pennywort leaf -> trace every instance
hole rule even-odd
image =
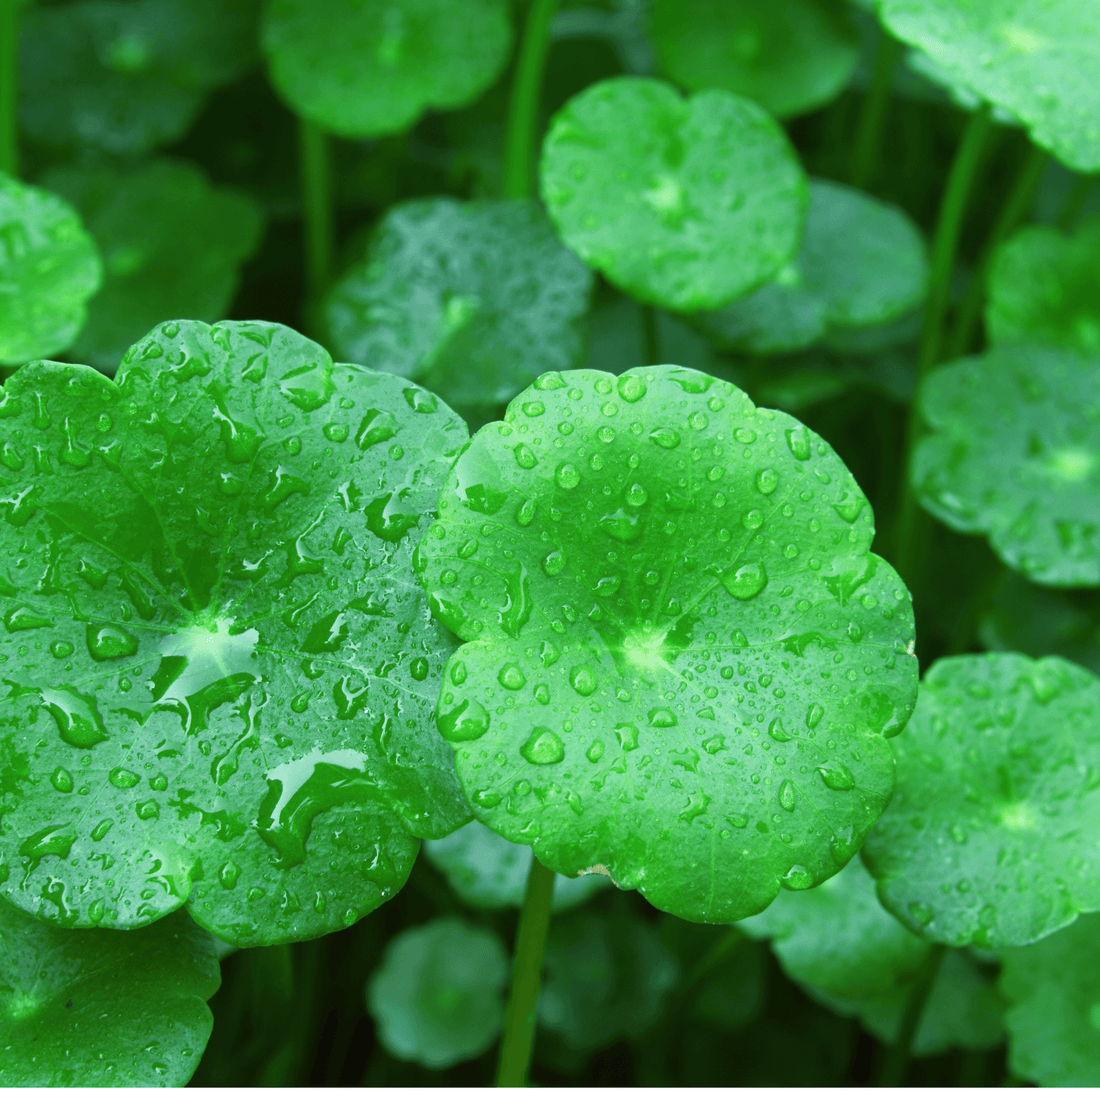
[[[510,841],[531,845],[542,863],[565,874],[598,869],[676,915],[714,922],[738,920],[767,906],[781,885],[804,889],[834,874],[853,854],[890,797],[893,764],[885,738],[903,728],[913,703],[916,679],[909,595],[890,566],[869,552],[873,530],[869,506],[851,476],[827,444],[789,416],[754,406],[736,387],[685,368],[666,366],[632,370],[618,378],[592,370],[544,376],[511,403],[504,421],[486,425],[461,455],[440,494],[439,517],[419,546],[415,562],[436,616],[466,642],[448,663],[437,713],[438,728],[455,746],[458,772],[478,818]]]

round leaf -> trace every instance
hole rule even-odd
[[[811,180],[809,213],[800,253],[768,285],[714,313],[704,313],[695,319],[706,334],[720,346],[758,355],[772,355],[802,350],[837,330],[867,329],[892,322],[915,309],[923,298],[927,276],[926,250],[919,228],[898,208],[843,185],[825,180]]]
[[[464,902],[478,908],[491,909],[522,906],[532,857],[531,848],[522,845],[512,844],[475,820],[443,839],[426,841],[423,853],[437,869],[444,873],[450,886]],[[572,878],[556,875],[553,893],[553,910],[560,911],[579,905],[601,889],[610,886],[610,879],[596,874]]]
[[[102,276],[102,267],[94,242],[85,231],[76,212],[58,196],[24,184],[0,172],[0,365],[15,365],[66,350],[85,322],[87,300],[98,290]]]
[[[419,546],[415,563],[436,615],[466,642],[449,661],[437,713],[438,728],[455,745],[457,770],[477,817],[511,842],[530,844],[541,862],[567,875],[602,867],[619,885],[640,890],[655,906],[694,920],[733,922],[765,908],[781,885],[802,889],[833,875],[851,857],[891,796],[893,764],[884,736],[899,732],[909,716],[917,683],[909,596],[892,568],[868,551],[873,533],[871,511],[854,480],[828,445],[788,415],[755,407],[739,389],[692,370],[665,365],[611,375],[588,370],[544,376],[511,403],[503,421],[486,425],[459,458],[440,495],[438,519]]]
[[[387,1050],[396,1057],[417,1062],[433,1069],[442,1069],[479,1056],[491,1046],[501,1029],[504,1011],[504,992],[509,976],[506,952],[497,934],[454,917],[443,917],[400,933],[389,943],[382,963],[368,984],[368,1006],[379,1028],[379,1038]]]
[[[703,92],[684,100],[668,83],[624,76],[594,84],[568,102],[554,117],[543,147],[540,186],[550,214],[567,245],[612,282],[640,300],[680,311],[714,309],[760,286],[793,258],[800,244],[808,199],[807,180],[781,127],[755,103],[721,90]]]
[[[107,168],[62,167],[47,174],[45,183],[78,207],[103,256],[106,274],[103,286],[88,306],[88,321],[70,351],[70,358],[112,371],[131,345],[165,317],[188,317],[213,323],[225,314],[236,290],[240,263],[257,248],[263,219],[257,204],[245,196],[212,187],[198,169],[183,163],[160,160],[126,173]]]
[[[219,968],[212,937],[180,912],[149,928],[123,934],[100,930],[73,931],[49,926],[0,901],[0,1087],[178,1087],[186,1084],[197,1066],[212,1029],[213,1018],[205,1002],[219,988]]]
[[[326,326],[336,355],[416,379],[452,404],[465,407],[503,404],[544,371],[574,368],[584,352],[580,324],[587,307],[593,278],[587,268],[558,241],[548,220],[535,203],[522,201],[461,203],[443,198],[411,201],[391,208],[372,235],[364,259],[352,266],[330,292],[324,308]]]
[[[1021,230],[999,248],[994,257],[989,278],[989,291],[985,320],[990,339],[995,343],[1033,343],[1096,355],[1100,350],[1100,217],[1085,221],[1070,237],[1053,228],[1032,226]]]
[[[735,5],[719,0],[654,0],[649,27],[665,73],[693,92],[719,88],[754,99],[778,118],[801,114],[828,103],[843,90],[854,72],[859,58],[859,40],[844,3],[837,0],[740,0]]]
[[[894,36],[926,52],[934,64],[952,81],[973,90],[984,99],[1016,116],[1028,129],[1034,141],[1074,169],[1085,172],[1100,171],[1100,131],[1094,121],[1100,110],[1100,87],[1094,77],[1100,61],[1100,8],[1075,0],[977,0],[879,0],[879,16]]]
[[[917,708],[905,736],[896,742],[897,784],[892,802],[866,843],[863,853],[884,904],[914,931],[943,944],[994,947],[1031,943],[1070,922],[1081,912],[1100,909],[1100,876],[1096,869],[1100,807],[1100,679],[1057,656],[1035,661],[1017,654],[985,654],[943,659],[935,664],[923,679]]]
[[[925,380],[920,393],[920,410],[932,432],[917,444],[911,481],[923,506],[944,523],[961,532],[986,534],[1000,559],[1035,582],[1063,586],[1100,585],[1100,419],[1095,396],[1100,390],[1100,359],[1087,359],[1072,353],[1034,347],[1001,347],[938,369]]]
[[[1100,915],[1089,915],[1034,945],[1003,951],[1004,969],[1000,989],[1011,1004],[1004,1018],[1010,1036],[1009,1061],[1014,1074],[1045,1087],[1095,1087],[1100,1074]]]
[[[36,362],[12,375],[0,402],[0,645],[5,693],[0,702],[0,766],[3,776],[0,893],[40,918],[72,926],[139,927],[186,903],[198,922],[236,946],[309,938],[354,922],[402,886],[417,851],[415,836],[443,836],[470,818],[454,775],[452,750],[431,732],[431,711],[449,642],[432,622],[409,557],[466,427],[431,395],[393,376],[332,362],[322,348],[284,327],[261,322],[164,323],[130,351],[114,383],[88,367]]]
[[[468,105],[498,79],[508,59],[512,38],[508,0],[362,0],[270,0],[264,11],[261,38],[272,81],[279,93],[297,113],[348,139],[371,137],[404,130],[429,108],[448,110]]]

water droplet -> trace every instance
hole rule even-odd
[[[221,868],[218,875],[221,885],[228,890],[234,888],[238,880],[239,874],[239,868],[231,861],[227,861]]]
[[[55,641],[50,648],[51,654],[58,659],[63,659],[69,656],[73,653],[74,649],[73,645],[67,641]]]
[[[853,775],[847,767],[842,764],[827,764],[818,766],[817,770],[827,788],[836,791],[848,791],[854,788],[855,783]]]
[[[537,465],[537,458],[526,444],[520,443],[514,449],[514,453],[517,464],[523,469],[527,470],[532,469]]]
[[[629,543],[636,541],[642,534],[644,530],[644,522],[641,515],[633,513],[621,508],[600,518],[598,525],[608,536],[620,542]]]
[[[635,403],[646,394],[647,388],[642,378],[635,375],[626,374],[619,377],[617,385],[619,396],[628,403]]]
[[[853,523],[859,516],[866,502],[861,494],[854,493],[850,490],[846,490],[844,498],[839,502],[832,505],[841,518],[849,523]]]
[[[678,446],[680,442],[680,435],[674,430],[667,427],[660,427],[651,432],[649,438],[660,447],[670,450]]]
[[[931,907],[922,902],[914,901],[909,904],[908,911],[915,922],[922,928],[927,927],[932,921],[934,917],[934,912]]]
[[[796,794],[794,786],[790,780],[786,780],[781,784],[778,796],[780,806],[789,813],[795,809],[796,801]]]
[[[299,714],[303,713],[307,710],[310,698],[310,693],[307,689],[297,693],[291,700],[291,710],[295,713]]]
[[[533,694],[536,701],[543,705],[548,705],[550,701],[550,694],[548,688],[545,684],[540,684],[535,687]]]
[[[418,682],[422,682],[427,678],[429,671],[429,662],[425,657],[421,656],[412,659],[410,663],[410,673],[413,679]]]
[[[113,819],[104,819],[98,823],[92,830],[90,834],[91,838],[94,842],[99,842],[105,837],[113,825]]]
[[[579,483],[580,479],[580,475],[575,465],[570,463],[566,463],[559,466],[555,475],[555,479],[559,487],[566,489],[571,489],[576,487]]]
[[[548,576],[553,577],[561,573],[565,564],[565,557],[562,551],[556,550],[548,554],[542,562],[542,567],[544,571]]]
[[[648,501],[648,494],[644,487],[637,483],[633,483],[625,493],[625,497],[626,503],[632,507],[638,508],[643,506]]]
[[[664,708],[654,708],[648,712],[648,719],[651,726],[658,728],[670,728],[678,725],[676,717],[671,710]]]
[[[537,505],[535,500],[529,498],[524,501],[517,510],[515,517],[516,523],[521,527],[526,527],[530,525],[536,515]]]
[[[785,433],[789,449],[794,457],[800,461],[808,460],[811,455],[811,444],[808,430],[804,425],[796,428],[787,429]]]
[[[129,789],[135,786],[139,781],[140,777],[136,773],[117,765],[110,773],[108,777],[111,784],[119,789]]]
[[[636,726],[629,723],[624,723],[615,726],[615,732],[621,748],[625,751],[631,751],[637,748],[639,743],[639,734]]]
[[[584,697],[591,696],[596,691],[598,684],[597,676],[593,670],[585,664],[571,668],[570,678],[571,685],[578,694]]]
[[[769,495],[777,488],[779,480],[779,474],[773,469],[767,468],[762,470],[757,474],[756,485],[759,491],[765,495]]]
[[[589,761],[596,764],[601,758],[604,753],[604,745],[602,741],[598,740],[594,740],[590,745],[586,751],[586,756]]]
[[[467,670],[464,663],[460,660],[455,662],[451,667],[450,674],[451,682],[456,686],[460,686],[467,680]]]
[[[347,438],[350,430],[346,424],[334,423],[330,423],[324,426],[323,431],[324,436],[330,441],[339,443],[344,442]]]
[[[559,763],[564,759],[564,746],[559,737],[552,731],[545,727],[536,727],[521,748],[520,752],[524,759],[533,764],[544,765]]]
[[[26,630],[30,630],[54,625],[50,619],[28,607],[15,607],[4,615],[4,623],[9,633],[13,633]]]
[[[727,572],[722,574],[720,579],[722,584],[731,595],[740,600],[748,600],[759,594],[767,584],[767,575],[762,563],[748,563],[740,567],[734,572]]]
[[[86,749],[108,739],[108,735],[98,711],[94,697],[85,696],[67,688],[55,688],[40,690],[42,702],[56,722],[61,739],[76,748]]]
[[[534,418],[538,417],[544,414],[545,410],[545,406],[543,402],[539,400],[535,400],[522,403],[522,411],[527,417]]]
[[[487,808],[492,808],[500,804],[502,797],[497,791],[490,789],[485,789],[475,793],[474,800],[477,804]]]
[[[783,887],[789,890],[796,891],[808,889],[813,885],[813,877],[811,872],[803,866],[795,864],[782,876],[780,882]]]
[[[498,674],[498,682],[507,689],[513,691],[519,690],[525,686],[527,681],[525,676],[517,664],[511,662],[503,666]]]
[[[754,531],[760,528],[764,522],[763,514],[759,510],[753,509],[742,515],[741,520],[743,527],[748,530]]]
[[[777,742],[786,742],[791,740],[792,736],[785,729],[781,718],[777,718],[773,719],[769,727],[769,736]]]
[[[815,703],[810,706],[807,714],[806,723],[810,729],[814,729],[820,722],[824,714],[824,709],[820,704]]]
[[[477,740],[487,732],[490,722],[490,716],[484,707],[475,700],[466,699],[447,711],[437,710],[436,722],[441,735],[450,742],[463,742]]]
[[[58,792],[65,793],[71,793],[74,785],[71,774],[65,768],[59,767],[55,769],[50,778],[51,783]]]
[[[153,820],[159,818],[159,806],[155,800],[148,800],[137,805],[136,810],[137,816],[143,820]]]
[[[109,624],[97,626],[90,624],[86,628],[85,640],[90,656],[97,661],[103,661],[136,655],[138,648],[138,640],[124,628]]]

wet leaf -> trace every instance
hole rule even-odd
[[[908,594],[890,566],[869,552],[873,518],[859,488],[829,446],[789,416],[756,407],[734,386],[685,368],[666,366],[632,370],[618,378],[592,370],[544,376],[511,403],[504,421],[484,426],[457,462],[440,496],[440,515],[418,548],[415,564],[437,617],[467,642],[449,661],[437,713],[437,726],[455,746],[458,772],[478,818],[513,843],[531,844],[542,863],[567,875],[602,866],[619,885],[639,889],[654,905],[690,919],[728,923],[763,909],[781,887],[804,888],[831,876],[849,859],[891,795],[892,759],[884,738],[903,728],[915,695],[916,663],[907,651],[913,628]]]
[[[381,965],[368,984],[368,1007],[378,1026],[380,1041],[393,1056],[437,1070],[480,1056],[493,1044],[501,1029],[504,1011],[504,996],[509,977],[507,954],[497,933],[453,917],[442,917],[399,933],[388,945]]]
[[[16,365],[39,357],[63,352],[73,341],[85,321],[87,300],[95,293],[102,279],[102,267],[95,243],[83,227],[77,213],[59,196],[24,184],[0,172],[0,303],[0,365]]]
[[[72,930],[50,927],[0,900],[0,1087],[178,1087],[186,1084],[198,1064],[212,1029],[212,1015],[205,1002],[219,987],[219,968],[212,937],[179,912],[149,928],[123,934],[102,930]]]
[[[1095,675],[1056,656],[1034,661],[1017,654],[986,654],[940,659],[923,679],[917,708],[905,736],[896,741],[897,784],[893,799],[862,851],[885,906],[914,931],[936,942],[994,948],[1031,943],[1073,921],[1078,913],[1100,909],[1100,879],[1094,865],[1095,836],[1100,816],[1100,682]]]
[[[415,836],[443,836],[470,818],[454,776],[451,749],[427,731],[449,641],[432,622],[408,562],[452,455],[465,441],[465,427],[436,398],[405,381],[364,368],[333,364],[323,348],[281,326],[260,322],[164,323],[131,349],[114,383],[88,367],[35,362],[10,377],[0,407],[1,653],[5,693],[0,702],[1,892],[20,907],[56,924],[127,928],[144,925],[185,904],[199,923],[238,947],[313,937],[356,921],[402,886],[417,851]]]
[[[800,244],[808,198],[807,181],[787,138],[776,122],[754,102],[721,90],[705,91],[685,100],[669,84],[649,79],[622,77],[595,83],[569,101],[554,117],[543,147],[540,184],[549,212],[567,246],[617,286],[642,301],[681,311],[715,309],[765,283],[793,258]]]
[[[69,358],[113,371],[130,346],[164,318],[187,317],[213,323],[225,314],[236,290],[240,265],[257,248],[263,216],[257,204],[244,195],[211,186],[197,167],[162,159],[125,173],[108,167],[63,167],[47,173],[44,183],[76,205],[98,245],[106,270],[103,287],[88,305],[88,320],[70,351]]]
[[[490,201],[462,203],[442,198],[412,201],[391,208],[373,234],[363,259],[352,266],[330,292],[324,310],[327,329],[336,355],[413,378],[454,405],[472,407],[504,404],[542,372],[576,367],[584,349],[579,325],[587,307],[593,277],[586,267],[558,241],[547,218],[535,203]]]
[[[959,531],[985,534],[1001,560],[1036,583],[1060,586],[1100,586],[1100,423],[1094,398],[1100,386],[1100,359],[1039,347],[1000,347],[938,369],[925,380],[920,395],[921,413],[932,432],[917,445],[911,480],[922,505],[944,523]]]
[[[746,0],[731,4],[716,0],[655,0],[650,19],[651,35],[666,75],[694,92],[720,88],[754,99],[774,115],[783,118],[804,113],[825,105],[841,92],[850,79],[859,58],[859,40],[844,4],[835,0]]]
[[[364,0],[353,4],[343,0],[272,0],[264,10],[261,39],[273,85],[295,112],[346,138],[374,137],[407,129],[428,109],[445,110],[467,106],[496,81],[508,60],[512,39],[508,0]]]

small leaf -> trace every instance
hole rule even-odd
[[[0,1051],[0,1087],[179,1087],[187,1083],[198,1064],[214,1023],[206,1002],[220,986],[219,967],[212,937],[182,913],[171,915],[151,927],[123,935],[101,930],[76,931],[50,927],[0,900]]]
[[[1031,943],[1073,921],[1078,913],[1100,909],[1100,880],[1091,857],[1100,816],[1100,740],[1094,731],[1100,711],[1100,679],[1056,656],[1034,661],[1014,653],[946,658],[935,663],[922,682],[917,708],[905,736],[896,741],[897,783],[893,800],[862,850],[884,905],[915,932],[940,943],[993,948]]]
[[[685,100],[669,85],[656,80],[624,77],[597,82],[570,100],[553,119],[542,150],[541,189],[551,217],[567,245],[614,284],[640,300],[680,311],[714,309],[770,280],[795,255],[801,239],[808,198],[806,178],[782,129],[756,104],[726,91],[706,91]]]
[[[102,278],[102,267],[94,242],[83,227],[77,213],[59,196],[24,184],[0,172],[0,309],[0,365],[15,365],[66,350],[74,340],[85,321],[87,300],[97,291]]]
[[[508,979],[507,953],[496,933],[453,917],[442,917],[417,927],[405,929],[389,942],[381,965],[368,984],[368,1007],[378,1026],[381,1043],[394,1057],[417,1062],[431,1069],[442,1069],[484,1054],[500,1032],[504,1013],[504,992]]]
[[[260,39],[274,87],[297,113],[346,138],[374,137],[407,129],[428,109],[446,110],[467,106],[497,80],[508,59],[512,38],[507,0],[365,0],[352,4],[344,0],[274,0],[265,7]]]

